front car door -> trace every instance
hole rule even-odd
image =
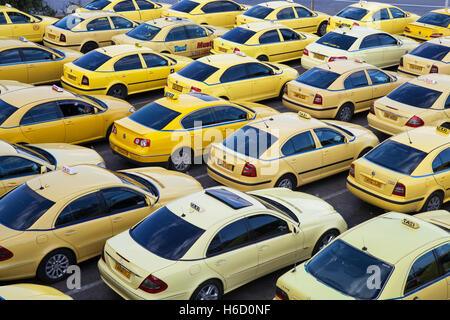
[[[141,18],[140,14],[132,0],[126,0],[118,3],[113,7],[113,10],[117,13],[121,14],[132,20],[137,21],[141,20]]]
[[[173,54],[184,56],[189,56],[190,52],[188,50],[188,42],[189,42],[185,27],[180,25],[179,27],[175,27],[170,30],[167,35],[165,41],[165,45],[171,52]]]
[[[402,34],[405,28],[408,23],[405,12],[397,8],[391,7],[389,8],[392,18],[391,28],[389,31],[390,34]]]
[[[302,44],[302,40],[306,40],[306,37],[304,38],[296,32],[285,28],[278,29],[282,36],[282,45],[285,51],[284,56],[283,54],[283,59],[289,60],[298,58],[300,54],[302,54],[305,45]]]
[[[216,127],[216,120],[213,108],[209,107],[194,111],[186,116],[181,120],[181,124],[184,129],[189,133],[190,137],[190,145],[193,148],[195,156],[203,154],[204,150],[217,138],[220,138],[221,133]]]
[[[18,156],[0,156],[0,179],[1,184],[0,195],[1,195],[20,185],[30,179],[40,174],[41,164],[35,162]]]
[[[287,8],[281,9],[276,15],[278,24],[279,23],[285,25],[291,28],[295,28],[296,24],[298,24],[296,15],[295,15],[293,7],[289,7]]]
[[[358,52],[358,57],[363,61],[373,65],[380,66],[384,64],[382,49],[380,49],[380,40],[377,34],[373,34],[367,36],[361,41]]]
[[[230,67],[223,73],[220,79],[221,84],[226,89],[227,95],[230,100],[244,100],[249,97],[253,96],[253,81],[249,75],[245,64],[239,64]]]
[[[317,16],[318,15],[302,7],[294,7],[295,11],[296,11],[297,17],[296,22],[290,27],[297,31],[308,32],[315,32],[318,30],[318,26],[319,22]]]
[[[261,63],[255,62],[251,62],[246,64],[247,72],[247,76],[252,79],[252,97],[247,95],[246,99],[249,100],[249,98],[254,101],[262,100],[274,96],[274,91],[278,90],[279,84],[279,80],[272,69],[265,65]]]
[[[278,60],[283,60],[286,55],[286,50],[283,45],[280,44],[281,41],[279,33],[277,29],[273,29],[265,32],[259,37],[259,43],[261,46],[262,50],[269,60],[269,61]]]
[[[443,190],[445,190],[445,195],[444,199],[448,199],[450,196],[450,148],[446,148],[446,149],[440,152],[432,162],[432,167],[434,174],[433,176],[437,184],[440,185]]]
[[[156,5],[149,1],[143,0],[135,0],[137,6],[140,14],[140,21],[147,21],[153,19],[159,18],[160,16],[160,10],[155,10],[159,7]]]
[[[15,11],[7,11],[6,13],[11,21],[13,25],[13,37],[16,38],[23,37],[30,41],[41,41],[41,36],[36,37],[36,31],[34,30],[35,26],[40,26],[37,24],[33,24],[31,20],[35,20],[31,16]],[[42,30],[42,35],[44,32]]]
[[[113,44],[112,38],[113,34],[111,31],[112,29],[111,23],[108,17],[103,17],[92,20],[86,26],[86,30],[90,32],[89,34],[97,43],[99,47],[108,46]]]
[[[240,6],[234,2],[223,0],[225,1],[216,1],[210,2],[204,5],[201,9],[205,13],[206,23],[212,25],[216,25],[221,26],[227,28],[233,28],[235,21],[235,17],[243,12]],[[220,21],[220,24],[217,23]]]
[[[390,93],[394,88],[395,81],[387,74],[380,70],[376,69],[366,69],[367,74],[368,74],[372,84],[372,101],[383,97]]]
[[[405,49],[401,46],[399,44],[398,40],[390,35],[382,33],[384,34],[378,34],[380,41],[380,45],[383,51],[383,55],[384,65],[382,66],[388,66],[397,65],[400,63],[400,59],[405,53]]]
[[[386,32],[391,33],[391,29],[392,21],[390,20],[390,16],[387,8],[383,8],[373,13],[372,18],[373,24],[375,29],[377,29],[382,30]]]
[[[188,52],[190,57],[197,57],[201,56],[208,55],[212,47],[212,42],[205,28],[197,25],[192,24],[190,25],[185,25],[185,29],[189,40],[188,43]]]
[[[23,59],[26,64],[28,72],[28,83],[34,84],[47,83],[59,80],[62,74],[61,65],[60,68],[54,66],[54,61],[56,57],[54,53],[40,48],[22,48],[20,50],[23,56]]]
[[[147,69],[146,70],[148,78],[148,83],[146,84],[147,88],[163,88],[169,75],[174,72],[168,67],[169,65],[169,61],[162,57],[158,55],[151,53],[141,53]]]

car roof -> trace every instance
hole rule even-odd
[[[239,27],[244,29],[246,28],[253,31],[257,32],[269,29],[278,28],[282,27],[290,29],[288,26],[280,24],[276,22],[266,21],[259,21],[257,22],[253,22],[245,24],[240,25]]]
[[[435,149],[443,146],[450,143],[450,136],[437,132],[437,128],[430,126],[425,126],[417,128],[400,133],[390,138],[390,140],[398,142],[402,144],[407,145],[427,153],[429,153]],[[412,143],[411,145],[410,140]]]
[[[69,98],[75,98],[74,94],[69,91],[62,89],[64,91],[60,92],[53,90],[52,86],[37,86],[35,87],[25,88],[15,91],[7,92],[1,95],[0,99],[17,108],[20,108],[34,102],[42,100],[60,99]]]
[[[416,250],[441,239],[450,239],[450,234],[441,228],[416,217],[401,213],[395,212],[389,212],[356,226],[349,230],[341,236],[342,240],[360,250],[365,247],[367,253],[390,264],[395,264],[400,260]],[[414,228],[403,223],[404,219],[418,225],[418,228]]]
[[[4,37],[0,37],[0,49],[10,48],[15,47],[22,47],[26,46],[39,47],[39,45],[33,42],[26,40],[27,41],[23,41],[19,39],[8,38]]]
[[[345,27],[332,30],[331,32],[333,32],[347,35],[357,37],[357,38],[362,37],[373,34],[383,33],[387,33],[381,30],[371,28],[359,26],[354,26],[350,28],[349,27]]]
[[[357,62],[353,60],[336,60],[336,61],[325,63],[317,66],[317,68],[321,68],[322,69],[331,71],[339,74],[343,74],[356,69],[369,68],[374,68],[378,69],[378,68],[370,64],[363,62]]]
[[[446,210],[434,210],[432,211],[424,212],[414,215],[416,217],[426,221],[440,226],[450,230],[450,212]]]
[[[240,56],[236,54],[230,53],[232,54],[217,54],[204,57],[200,58],[196,60],[219,68],[229,67],[229,66],[241,63],[250,62],[260,62],[256,59],[248,56]]]
[[[446,46],[450,46],[450,36],[442,36],[444,37],[435,38],[424,43],[432,43]]]
[[[268,8],[276,9],[284,7],[287,7],[295,5],[300,5],[294,2],[284,1],[268,1],[270,2],[265,2],[257,4],[259,6],[270,7]]]
[[[15,155],[17,154],[17,150],[9,143],[5,141],[0,139],[0,155]]]
[[[156,52],[152,49],[144,46],[140,46],[131,44],[121,44],[119,45],[115,45],[97,48],[95,51],[105,54],[111,57],[114,57],[119,55],[131,53],[146,52]]]
[[[441,9],[436,9],[431,11],[431,12],[436,13],[438,13],[450,15],[450,8],[439,8]]]
[[[149,25],[154,25],[160,28],[164,28],[169,26],[181,24],[186,23],[197,23],[189,19],[178,17],[161,17],[163,18],[158,18],[145,21],[144,23],[145,23]]]
[[[411,83],[434,90],[441,91],[449,91],[450,85],[450,75],[442,74],[437,74],[433,73],[435,74],[428,74],[419,76],[408,81],[410,83]]]
[[[361,2],[354,3],[348,6],[351,7],[357,7],[366,9],[370,11],[375,10],[382,8],[389,7],[394,7],[394,6],[387,3],[374,2],[370,1],[359,1]]]
[[[85,19],[85,20],[93,18],[109,16],[123,16],[115,12],[99,10],[90,10],[88,11],[76,12],[71,14],[71,15]]]

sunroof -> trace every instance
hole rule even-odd
[[[205,193],[214,198],[224,203],[234,209],[239,209],[254,205],[252,203],[233,193],[225,189],[209,189],[205,191]]]

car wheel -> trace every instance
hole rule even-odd
[[[424,212],[436,210],[439,210],[441,207],[443,203],[443,197],[442,192],[438,191],[436,191],[431,194],[426,201],[421,211]]]
[[[336,230],[329,230],[322,235],[317,242],[312,252],[312,256],[313,256],[319,251],[329,244],[332,241],[339,235],[339,232]]]
[[[335,119],[339,121],[350,122],[353,116],[354,110],[353,106],[351,104],[347,103],[342,106],[341,106],[336,115]]]
[[[284,97],[284,92],[287,85],[287,81],[281,88],[281,89],[279,93],[279,99],[282,100],[283,95]]]
[[[172,169],[183,173],[189,170],[192,166],[193,154],[191,149],[186,147],[184,147],[177,150],[171,155],[169,160],[170,168]]]
[[[293,176],[289,174],[287,174],[278,179],[279,180],[275,183],[274,187],[285,188],[292,190],[296,187],[296,182]]]
[[[195,290],[190,299],[191,300],[219,300],[222,298],[223,292],[222,286],[219,281],[215,280],[208,280],[203,283]]]
[[[85,54],[89,52],[98,48],[98,45],[94,42],[89,42],[84,44],[80,51],[81,53]]]
[[[265,55],[260,55],[262,56],[258,56],[257,59],[257,60],[262,61],[269,61],[268,57]]]
[[[319,32],[317,32],[319,36],[322,36],[326,34],[327,33],[326,29],[327,31],[327,22],[322,22],[319,26],[318,31]]]
[[[108,90],[107,95],[122,99],[125,99],[127,96],[127,88],[123,85],[117,84],[115,85],[114,85]]]
[[[369,152],[372,148],[368,148],[364,149],[364,150],[359,153],[361,154],[359,154],[357,159],[361,158],[362,157]]]
[[[74,253],[67,249],[57,249],[46,255],[39,265],[37,271],[37,275],[38,279],[46,283],[53,283],[61,280],[65,278],[67,274],[66,275],[67,268],[71,265],[75,264],[75,258]]]

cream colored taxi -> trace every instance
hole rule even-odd
[[[420,42],[429,40],[445,36],[450,36],[450,8],[443,8],[435,10],[429,12],[420,18],[415,22],[411,23],[406,26],[404,31],[404,35]]]
[[[353,114],[365,111],[369,109],[373,101],[384,96],[408,80],[406,78],[398,76],[393,72],[385,71],[366,63],[363,63],[359,60],[354,61],[348,60],[339,60],[333,62],[322,64],[307,71],[298,78],[290,82],[286,85],[284,94],[282,99],[284,106],[293,111],[303,111],[308,113],[315,118],[332,118],[342,121],[350,121]]]
[[[363,27],[353,27],[351,28],[340,28],[330,32],[305,48],[301,61],[302,65],[305,69],[309,69],[320,64],[337,60],[350,60],[359,59],[365,62],[381,68],[399,65],[401,57],[417,47],[420,43],[402,36],[395,36],[379,30]]]
[[[425,42],[401,58],[399,67],[398,68],[398,73],[403,76],[410,77],[415,77],[426,74],[435,73],[450,75],[450,36],[426,41]]]
[[[248,56],[256,58],[261,61],[282,62],[301,58],[304,47],[320,38],[311,34],[297,32],[290,28],[284,25],[272,22],[253,22],[235,28],[214,40],[213,46],[211,53],[215,54],[226,53],[243,52]]]
[[[348,228],[341,215],[328,203],[314,196],[281,188],[244,193],[226,187],[214,187],[179,199],[169,203],[132,228],[110,239],[106,243],[102,257],[98,263],[101,279],[112,289],[126,299],[140,299],[215,300],[220,299],[222,295],[247,283],[298,261],[307,259]]]
[[[113,45],[112,37],[129,31],[139,24],[117,13],[104,11],[94,11],[92,12],[81,12],[68,15],[50,26],[47,27],[43,41],[45,45],[54,48],[67,48],[85,53],[100,47]]]
[[[358,125],[336,121],[321,121],[313,118],[309,115],[301,111],[297,114],[289,112],[273,116],[248,124],[229,137],[222,143],[217,143],[212,145],[207,165],[207,172],[210,177],[220,183],[244,191],[273,187],[282,187],[290,189],[306,184],[349,169],[350,164],[378,144],[378,139],[370,130]]]
[[[24,88],[28,88],[33,87],[33,85],[24,83],[18,81],[12,80],[0,80],[0,94],[1,94],[12,91],[19,90]]]
[[[193,177],[161,168],[145,168],[131,169],[115,172],[95,166],[85,165],[81,166],[66,167],[30,180],[0,198],[0,281],[27,278],[37,276],[42,281],[49,283],[58,281],[64,278],[68,267],[101,254],[104,244],[107,239],[128,229],[168,202],[181,196],[202,190],[201,186]]]
[[[313,11],[308,8],[293,1],[270,1],[268,2],[264,2],[254,6],[242,14],[237,16],[235,26],[239,26],[243,24],[247,24],[252,22],[267,21],[275,21],[278,23],[288,26],[298,32],[305,32],[316,33],[320,36],[323,36],[326,32],[329,15],[317,11]]]
[[[165,92],[171,92],[176,94],[193,92],[202,93],[230,100],[255,101],[278,97],[282,96],[284,87],[287,82],[298,77],[298,71],[286,65],[273,63],[261,62],[255,58],[249,57],[242,53],[237,53],[233,54],[219,54],[201,58],[191,63],[179,71],[170,75],[167,79],[167,83],[165,88]]]
[[[411,79],[387,95],[375,101],[372,106],[367,118],[370,127],[387,134],[392,135],[415,128],[423,126],[442,126],[450,128],[450,75],[431,74]]]
[[[73,300],[71,297],[54,288],[47,286],[32,284],[24,283],[20,283],[22,284],[17,284],[0,286],[0,300]]]
[[[276,300],[392,300],[448,300],[450,296],[448,289],[450,278],[450,266],[449,262],[450,252],[450,213],[446,211],[434,211],[412,216],[395,212],[389,212],[358,225],[341,235],[307,262],[301,264],[285,273],[276,281]]]

